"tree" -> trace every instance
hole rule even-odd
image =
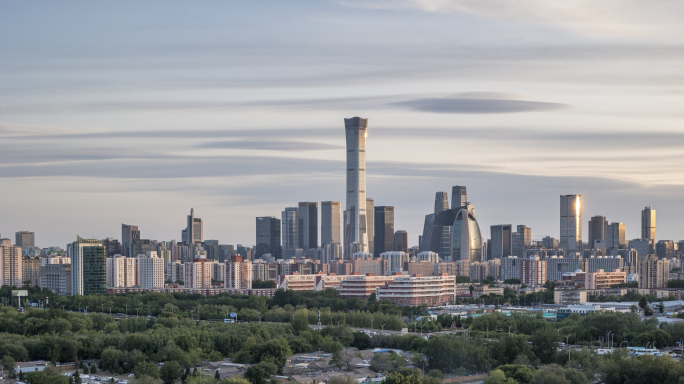
[[[218,370],[217,371],[216,369],[215,374],[214,376],[215,380],[220,381],[220,374]]]
[[[147,361],[137,364],[133,370],[133,372],[136,378],[140,378],[144,376],[148,376],[154,378],[160,378],[160,373],[157,367],[154,363]]]
[[[385,384],[422,384],[422,372],[418,370],[405,369],[405,370],[395,372],[388,375],[382,383]]]
[[[257,363],[263,361],[269,361],[276,365],[277,369],[280,370],[285,365],[288,356],[292,354],[288,344],[286,340],[282,338],[273,339],[255,346],[252,351],[253,362]]]
[[[589,384],[590,382],[584,374],[572,368],[566,369],[555,364],[544,366],[544,367],[535,373],[532,384]]]
[[[358,384],[358,382],[354,377],[348,376],[333,376],[327,380],[327,384]]]
[[[516,380],[511,378],[507,378],[504,372],[498,369],[495,369],[489,373],[488,377],[484,380],[484,384],[519,384]]]
[[[96,365],[95,364],[91,364],[90,369],[90,374],[94,374],[97,373]]]
[[[276,365],[268,361],[262,361],[257,364],[251,366],[244,372],[243,377],[247,379],[252,384],[269,384],[273,383],[272,378],[277,372],[277,368]]]
[[[511,378],[521,384],[526,384],[530,383],[533,379],[534,375],[534,371],[530,369],[526,366],[520,365],[504,365],[497,367],[497,369],[503,371],[507,378]]]
[[[658,307],[661,314],[664,313],[664,309],[665,309],[663,302],[660,302]]]
[[[84,364],[83,369],[83,373],[85,374],[89,374],[89,368],[87,364]]]
[[[16,367],[16,363],[13,357],[9,356],[10,355],[5,355],[2,360],[2,365],[3,369],[7,371],[10,378],[14,378],[14,370]]]
[[[437,378],[441,380],[445,379],[444,378],[444,374],[440,371],[435,369],[433,369],[428,372],[428,376],[431,377]]]
[[[548,364],[556,361],[557,348],[558,346],[557,339],[558,335],[554,329],[547,327],[548,328],[537,329],[533,334],[530,340],[535,354],[543,364]]]
[[[175,382],[181,377],[182,373],[182,369],[180,365],[177,361],[173,360],[171,361],[166,361],[161,368],[159,373],[161,378],[165,384],[170,384]]]
[[[74,378],[74,384],[81,384],[82,382],[82,378],[81,380],[80,375],[77,369],[73,376]]]

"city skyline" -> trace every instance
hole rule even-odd
[[[344,136],[339,125],[342,118],[354,116],[369,118],[367,194],[379,206],[395,206],[395,227],[408,231],[410,245],[416,245],[427,213],[433,210],[433,194],[463,184],[476,199],[481,230],[502,223],[532,227],[533,238],[559,237],[558,195],[581,194],[584,198],[583,227],[593,215],[624,224],[627,240],[640,237],[640,211],[647,205],[658,211],[657,239],[680,239],[678,218],[684,215],[681,116],[681,25],[675,17],[682,6],[672,3],[658,8],[632,1],[609,12],[599,4],[547,5],[532,16],[522,13],[527,0],[517,9],[450,2],[306,2],[270,3],[266,10],[253,4],[163,5],[167,12],[158,13],[158,3],[151,2],[132,13],[124,4],[99,5],[41,3],[40,10],[20,2],[6,7],[1,17],[0,42],[6,54],[0,69],[0,192],[5,199],[0,235],[9,239],[20,229],[36,232],[36,246],[63,246],[79,234],[88,238],[118,237],[120,223],[133,223],[146,231],[144,238],[178,240],[189,208],[195,208],[204,221],[204,238],[233,244],[254,242],[253,224],[255,216],[274,216],[301,201],[345,201]]]

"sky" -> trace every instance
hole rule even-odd
[[[681,219],[684,215],[684,24],[680,23],[684,8],[682,1],[570,0],[559,2],[493,0],[185,1],[100,1],[0,1],[0,236],[12,239],[18,230],[35,231],[37,246],[63,246],[78,236],[121,238],[121,223],[139,225],[143,239],[179,240],[191,207],[204,221],[204,238],[231,244],[255,243],[255,216],[279,216],[283,209],[303,201],[345,201],[344,117],[368,117],[367,194],[377,205],[395,206],[395,229],[409,232],[409,245],[417,245],[425,214],[433,212],[435,191],[451,191],[452,185],[465,185],[485,238],[491,224],[524,224],[532,228],[532,238],[559,237],[559,195],[583,194],[584,240],[589,218],[597,214],[625,224],[628,240],[640,236],[640,212],[647,204],[657,211],[657,239],[683,240]]]

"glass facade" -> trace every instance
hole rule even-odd
[[[451,241],[452,255],[452,261],[464,260],[475,261],[482,261],[482,238],[479,226],[473,214],[467,210],[463,209],[458,212],[454,222]]]

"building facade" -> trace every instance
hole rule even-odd
[[[412,306],[425,305],[429,306],[448,305],[454,304],[455,300],[455,277],[444,274],[439,276],[432,276],[426,277],[417,275],[411,276],[394,276],[393,281],[386,282],[385,286],[376,288],[377,299],[381,301],[387,299],[400,306]]]
[[[532,257],[528,259],[522,259],[520,264],[521,268],[520,277],[521,275],[521,284],[525,284],[533,287],[543,285],[547,280],[547,261],[536,257]]]
[[[394,207],[390,206],[374,206],[374,247],[373,254],[375,258],[380,257],[380,254],[384,252],[390,252],[394,251]]]
[[[298,230],[299,237],[298,244],[300,249],[316,249],[318,246],[318,206],[317,202],[299,202],[297,212],[299,220],[299,232]]]
[[[281,221],[274,217],[256,217],[256,242],[254,258],[258,258],[267,253],[276,259],[281,259]]]
[[[408,252],[408,235],[407,231],[403,230],[399,230],[394,233],[394,236],[393,247],[395,251],[406,252]]]
[[[582,240],[582,212],[583,208],[582,195],[560,195],[560,239],[559,246],[567,252],[574,252],[581,251],[583,247]]]
[[[136,266],[137,266],[138,284],[141,288],[163,288],[165,283],[164,275],[165,263],[163,259],[158,257],[156,251],[150,251],[143,255],[138,256]]]
[[[670,260],[659,260],[656,255],[648,255],[645,259],[640,262],[639,275],[639,288],[649,289],[656,288],[666,288],[669,278],[670,264]]]
[[[656,219],[656,211],[647,206],[641,213],[641,238],[647,240],[651,240],[655,241]]]
[[[252,282],[254,278],[252,263],[249,261],[245,261],[242,256],[231,256],[230,261],[226,263],[224,285],[226,288],[245,289],[252,289]]]
[[[20,231],[15,233],[15,245],[25,250],[29,247],[35,247],[35,233],[27,231]]]
[[[337,244],[341,244],[341,205],[339,201],[323,201],[321,204],[321,246],[332,243]]]
[[[120,255],[115,255],[114,257],[106,258],[106,285],[109,287],[132,287],[137,285],[136,276],[136,258],[131,258]]]
[[[23,282],[22,257],[22,248],[12,244],[10,239],[0,239],[0,285],[6,285],[10,286],[21,287]]]
[[[71,261],[72,295],[104,294],[106,291],[106,252],[101,240],[91,239],[84,239],[77,235],[77,240],[69,245],[68,250]]]
[[[348,276],[345,280],[340,282],[338,290],[341,298],[354,298],[366,300],[373,294],[376,293],[376,289],[385,285],[386,283],[394,280],[394,276],[379,276],[372,273],[362,275],[354,275]]]
[[[41,267],[41,288],[46,288],[59,295],[71,295],[71,264],[48,264]]]
[[[513,255],[512,250],[512,224],[502,224],[500,225],[493,225],[490,227],[491,243],[491,258],[504,258]]]
[[[346,207],[344,215],[344,234],[345,252],[350,249],[349,244],[358,244],[356,251],[368,252],[367,214],[371,214],[366,209],[366,140],[368,119],[354,117],[348,119],[344,119],[345,123],[347,157],[346,194]]]
[[[184,263],[185,269],[184,285],[186,288],[199,289],[212,288],[211,279],[212,281],[212,263],[204,259],[195,259],[191,262]]]

